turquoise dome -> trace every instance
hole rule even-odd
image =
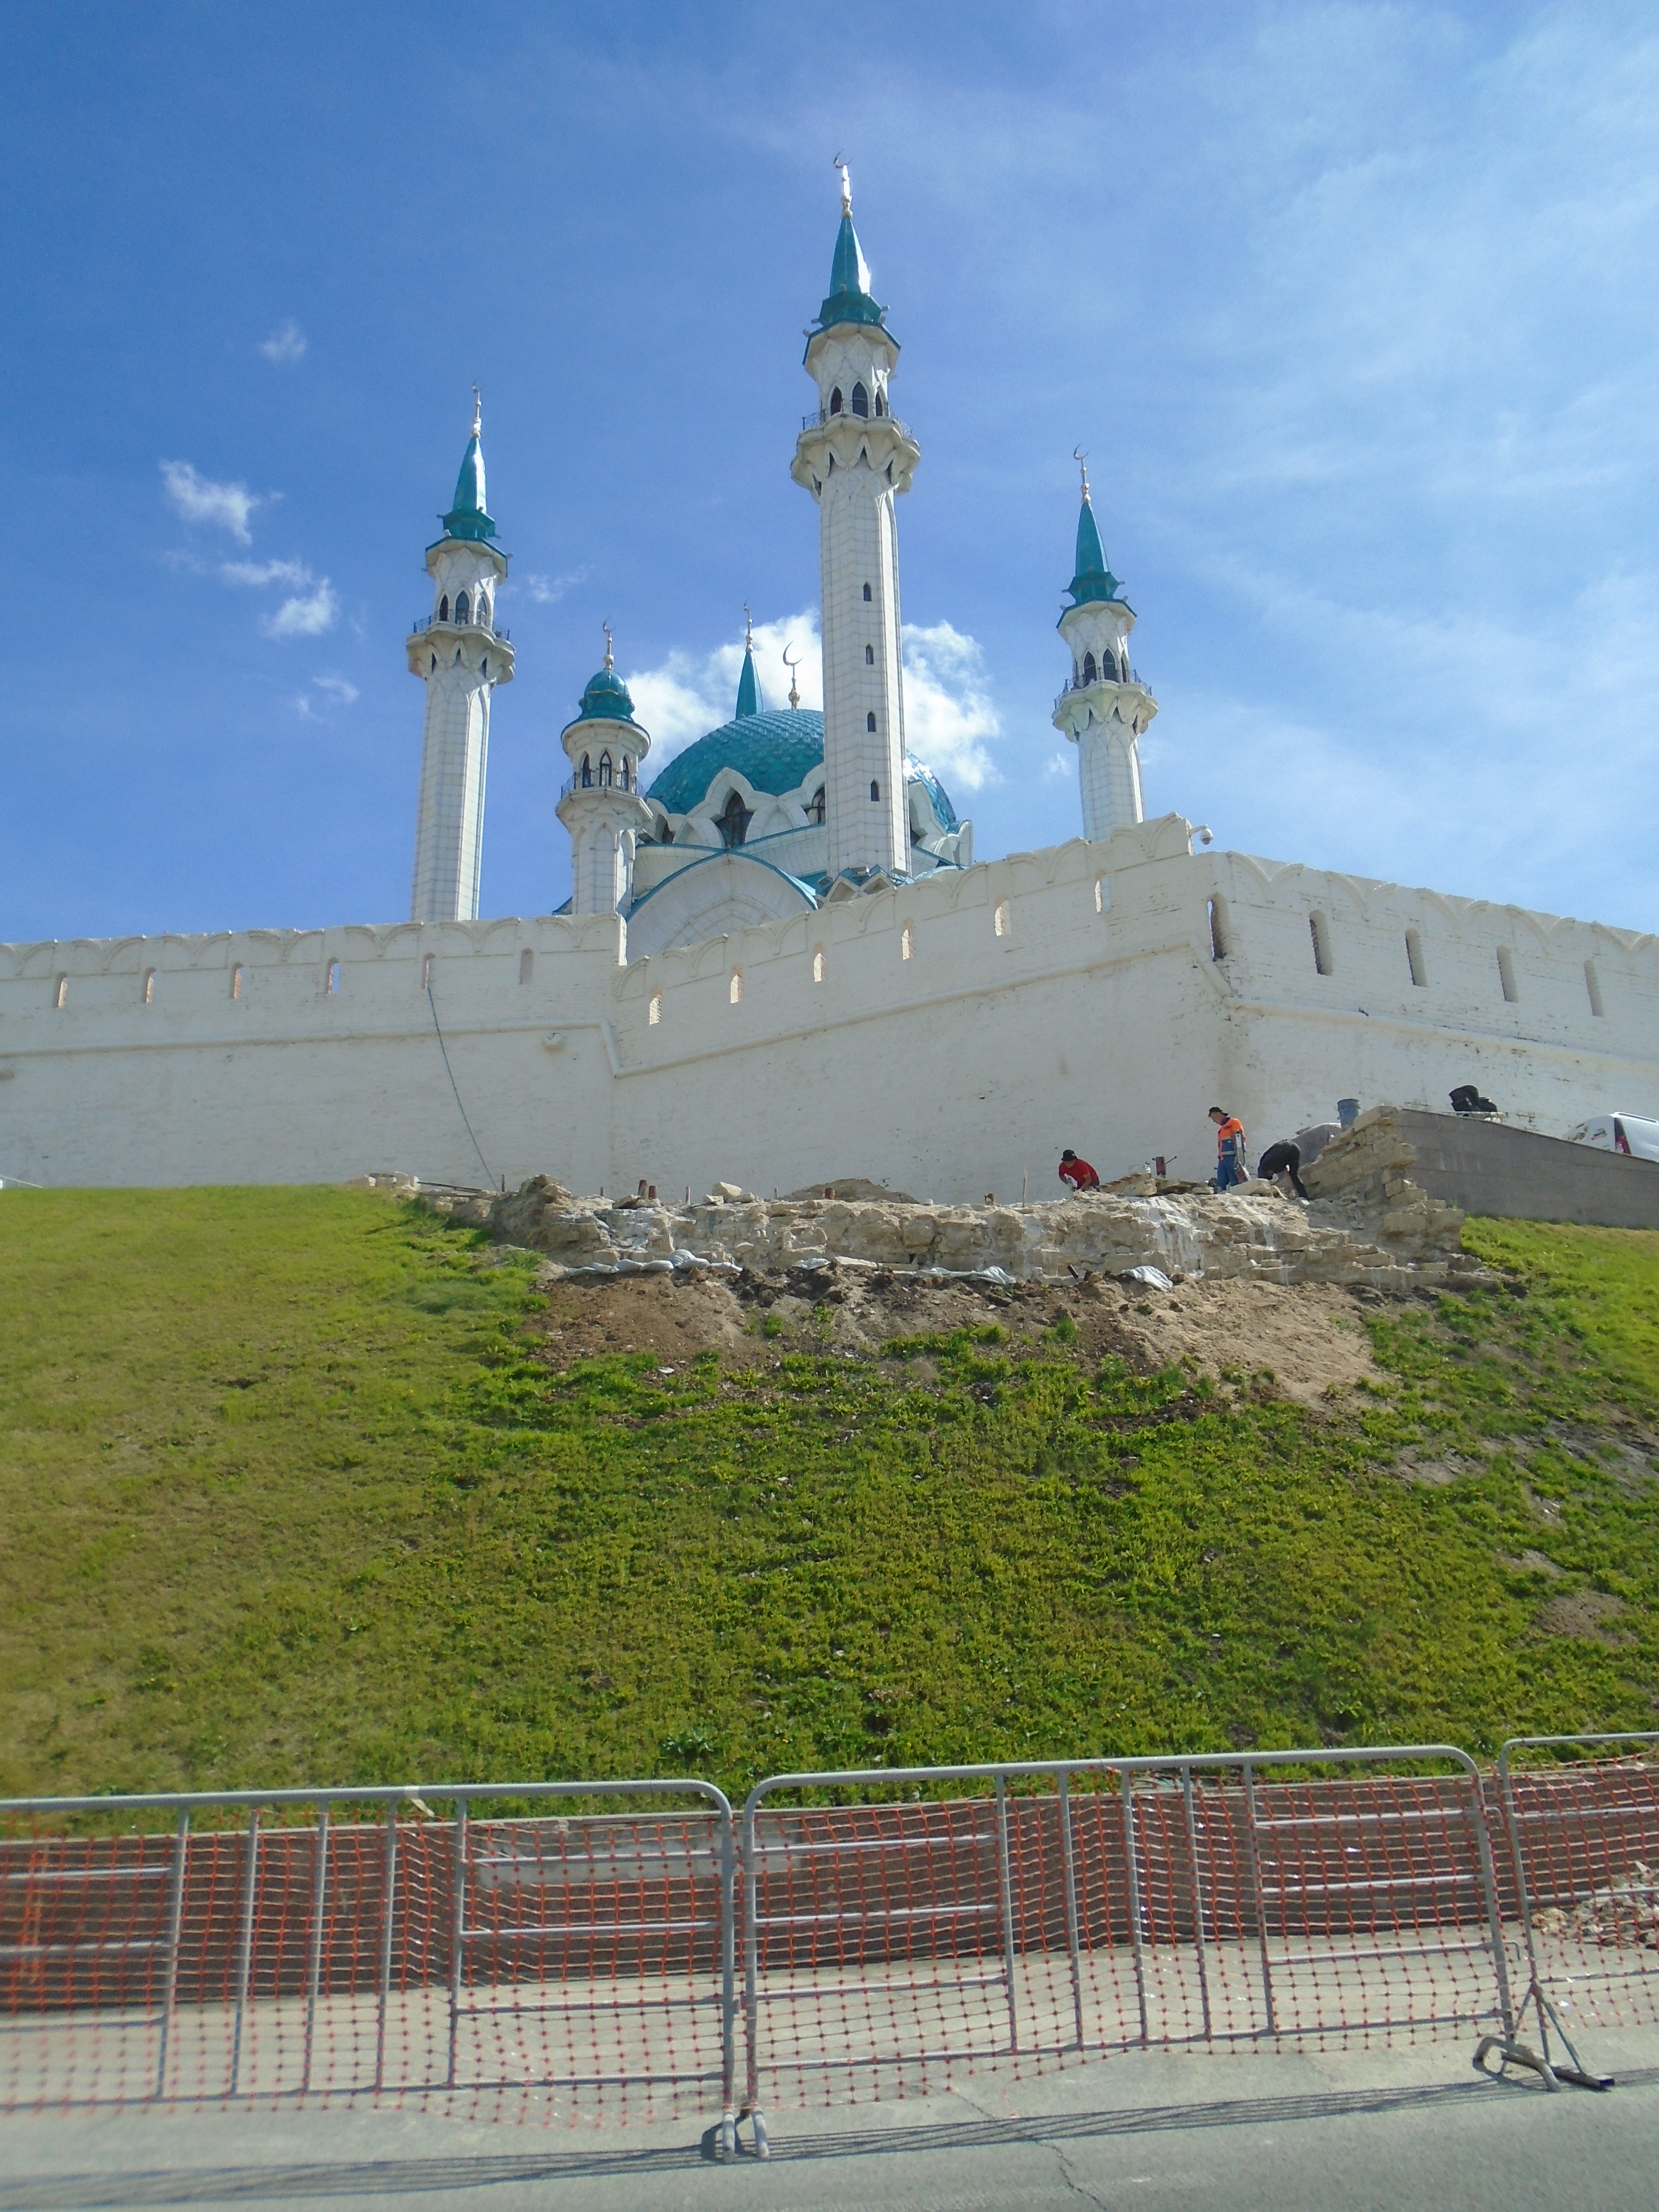
[[[823,716],[817,710],[800,708],[745,714],[701,737],[663,769],[649,788],[648,796],[672,815],[687,815],[708,796],[711,787],[724,770],[740,774],[754,791],[775,797],[800,788],[823,758]],[[926,786],[942,830],[950,832],[960,827],[949,799],[933,773],[907,756],[907,775]]]
[[[607,665],[590,679],[580,701],[578,720],[611,720],[633,723],[634,708],[630,694],[612,667]]]

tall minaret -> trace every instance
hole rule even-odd
[[[819,408],[805,423],[790,472],[819,501],[820,526],[824,744],[829,872],[908,872],[901,635],[895,496],[908,489],[921,453],[909,431],[889,412],[888,382],[900,353],[869,290],[869,275],[853,224],[849,175],[842,165],[841,221],[829,297],[823,301],[804,360],[819,390]]]
[[[615,671],[611,629],[606,623],[605,663],[585,688],[577,718],[562,732],[561,739],[573,772],[562,788],[556,811],[572,837],[572,915],[575,915],[623,910],[630,900],[636,839],[650,827],[651,811],[640,794],[640,763],[650,749],[651,738],[635,720],[631,695]]]
[[[497,526],[486,512],[480,404],[476,386],[474,417],[451,512],[442,517],[446,535],[426,550],[426,565],[434,584],[434,613],[408,640],[408,667],[428,685],[410,916],[416,922],[476,918],[478,911],[490,698],[495,684],[513,679],[514,648],[494,624],[495,594],[507,574],[508,557],[492,544]]]
[[[1108,568],[1091,500],[1085,460],[1079,454],[1082,475],[1082,501],[1077,536],[1075,573],[1068,589],[1073,604],[1063,611],[1057,626],[1072,651],[1073,679],[1056,703],[1054,726],[1079,745],[1084,832],[1086,839],[1104,841],[1117,828],[1145,819],[1137,740],[1158,711],[1157,702],[1129,666],[1127,641],[1137,617],[1121,595],[1121,586]]]

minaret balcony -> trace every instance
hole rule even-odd
[[[472,619],[465,623],[458,623],[447,618],[441,619],[434,614],[417,620],[411,627],[410,636],[425,635],[428,631],[440,631],[463,635],[474,635],[494,638],[504,642],[510,641],[510,630]]]
[[[560,788],[559,798],[562,801],[574,793],[583,793],[643,803],[636,781],[619,771],[606,778],[595,771],[586,776],[578,772],[565,781]]]
[[[896,493],[907,490],[921,455],[919,444],[906,424],[890,414],[859,416],[846,410],[836,414],[823,409],[805,417],[790,471],[794,481],[818,494],[832,467],[849,469],[856,465],[861,455],[878,474],[885,474]]]
[[[830,424],[865,424],[882,422],[890,422],[903,439],[912,443],[915,442],[909,425],[883,410],[861,415],[848,408],[834,411],[822,407],[803,416],[801,425],[803,432]]]
[[[1067,702],[1081,694],[1098,690],[1120,690],[1129,689],[1139,690],[1151,702],[1153,695],[1138,671],[1131,669],[1127,679],[1119,680],[1109,678],[1097,678],[1088,682],[1078,681],[1065,686],[1054,700],[1053,711],[1057,715],[1062,712]]]

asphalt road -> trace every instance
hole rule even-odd
[[[1364,2058],[1132,2055],[1028,2084],[974,2081],[952,2096],[826,2115],[773,2114],[771,2160],[721,2166],[693,2123],[596,2133],[459,2124],[416,2114],[224,2112],[28,2117],[0,2122],[0,2212],[81,2212],[81,2208],[318,2206],[427,2203],[442,2212],[675,2212],[740,2205],[747,2212],[1080,2212],[1090,2207],[1204,2207],[1212,2212],[1389,2212],[1440,2206],[1468,2212],[1659,2212],[1659,2033],[1596,2039],[1592,2061],[1620,2075],[1611,2094],[1547,2093],[1526,2077],[1489,2082],[1472,2072],[1466,2045]]]

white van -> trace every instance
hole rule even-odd
[[[1583,1144],[1659,1164],[1659,1121],[1616,1114],[1602,1114],[1582,1122],[1568,1132],[1567,1141]]]

